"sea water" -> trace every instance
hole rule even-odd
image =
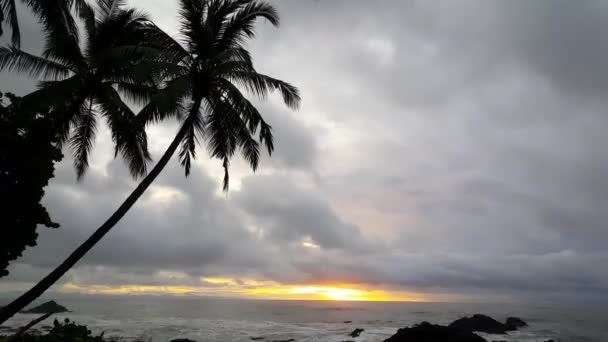
[[[448,324],[455,319],[476,313],[483,313],[501,321],[510,316],[520,317],[529,323],[529,327],[504,335],[481,335],[490,340],[533,342],[552,339],[564,342],[608,342],[608,308],[599,305],[515,304],[484,304],[323,301],[277,301],[190,297],[106,296],[82,297],[57,299],[61,304],[69,308],[72,312],[56,315],[39,324],[39,328],[51,325],[54,318],[62,320],[67,317],[80,324],[86,324],[96,333],[104,332],[105,336],[118,337],[128,342],[135,339],[154,342],[160,341],[165,342],[175,338],[187,338],[201,342],[251,341],[251,337],[264,337],[264,341],[294,339],[298,342],[315,341],[339,342],[353,339],[346,335],[357,327],[365,330],[355,341],[360,342],[380,342],[394,334],[399,328],[425,321],[437,324]],[[37,316],[18,314],[4,324],[4,331],[24,325]]]

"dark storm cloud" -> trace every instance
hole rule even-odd
[[[259,173],[252,176],[242,163],[234,163],[235,187],[226,198],[218,192],[217,165],[199,161],[193,175],[185,180],[175,162],[129,215],[66,279],[84,284],[199,284],[201,276],[220,275],[259,277],[289,283],[341,280],[423,291],[516,293],[581,292],[604,294],[608,291],[607,254],[608,186],[605,178],[608,168],[606,93],[608,89],[608,5],[600,2],[545,1],[523,2],[452,1],[448,2],[286,1],[277,2],[283,22],[278,31],[265,24],[252,48],[258,70],[299,85],[304,99],[301,111],[288,114],[275,97],[260,107],[276,131],[277,149],[272,160],[264,159]],[[32,281],[41,270],[56,264],[110,214],[122,197],[134,186],[121,162],[108,163],[103,157],[82,184],[76,184],[68,161],[64,162],[45,199],[62,230],[43,232],[38,248],[29,250],[8,281]],[[164,26],[175,24],[166,3],[138,0]],[[11,81],[3,74],[2,89],[28,87]],[[304,247],[301,242],[311,242],[319,247]]]

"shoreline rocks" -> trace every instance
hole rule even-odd
[[[509,331],[517,330],[518,328],[527,326],[528,324],[520,318],[514,317],[507,318],[506,323],[502,323],[488,316],[479,314],[476,314],[470,317],[464,317],[456,320],[447,326],[437,325],[425,322],[409,327],[399,329],[395,334],[383,342],[435,342],[439,341],[444,342],[487,342],[486,339],[474,333],[481,332],[491,334],[505,334]]]
[[[519,328],[529,326],[526,322],[521,319],[517,317],[508,317],[506,320],[505,324],[507,328],[507,329],[511,331],[516,330]]]
[[[364,329],[360,328],[357,328],[353,330],[348,336],[355,338],[359,336],[360,336],[361,333],[364,332]]]
[[[488,342],[484,338],[471,332],[447,326],[442,326],[433,324],[426,322],[422,322],[422,323],[409,327],[399,329],[396,334],[383,341],[386,342],[439,342]]]
[[[517,330],[518,328],[527,326],[527,323],[521,319],[516,317],[511,317],[507,318],[506,323],[502,323],[488,316],[480,314],[476,314],[470,317],[463,317],[451,323],[448,327],[456,328],[471,332],[482,332],[492,334],[505,334],[509,331]]]

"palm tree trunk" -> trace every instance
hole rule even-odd
[[[182,126],[176,136],[158,162],[150,172],[105,223],[102,225],[83,243],[60,265],[28,291],[12,302],[8,305],[0,308],[0,324],[4,323],[8,319],[18,312],[22,310],[46,291],[56,282],[69,270],[112,229],[134,204],[165,167],[177,149],[181,141],[185,135],[189,127],[190,120],[187,119]],[[193,117],[192,114],[197,115],[201,100],[195,100],[189,118]]]

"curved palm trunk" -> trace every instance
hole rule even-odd
[[[0,324],[4,323],[8,319],[18,312],[22,310],[46,291],[56,282],[69,270],[113,228],[145,191],[165,167],[177,149],[181,141],[185,135],[189,125],[189,120],[186,120],[162,157],[150,172],[107,221],[102,225],[83,243],[60,265],[28,291],[12,302],[8,305],[0,309]],[[195,100],[194,104],[191,110],[196,116],[201,100]]]

